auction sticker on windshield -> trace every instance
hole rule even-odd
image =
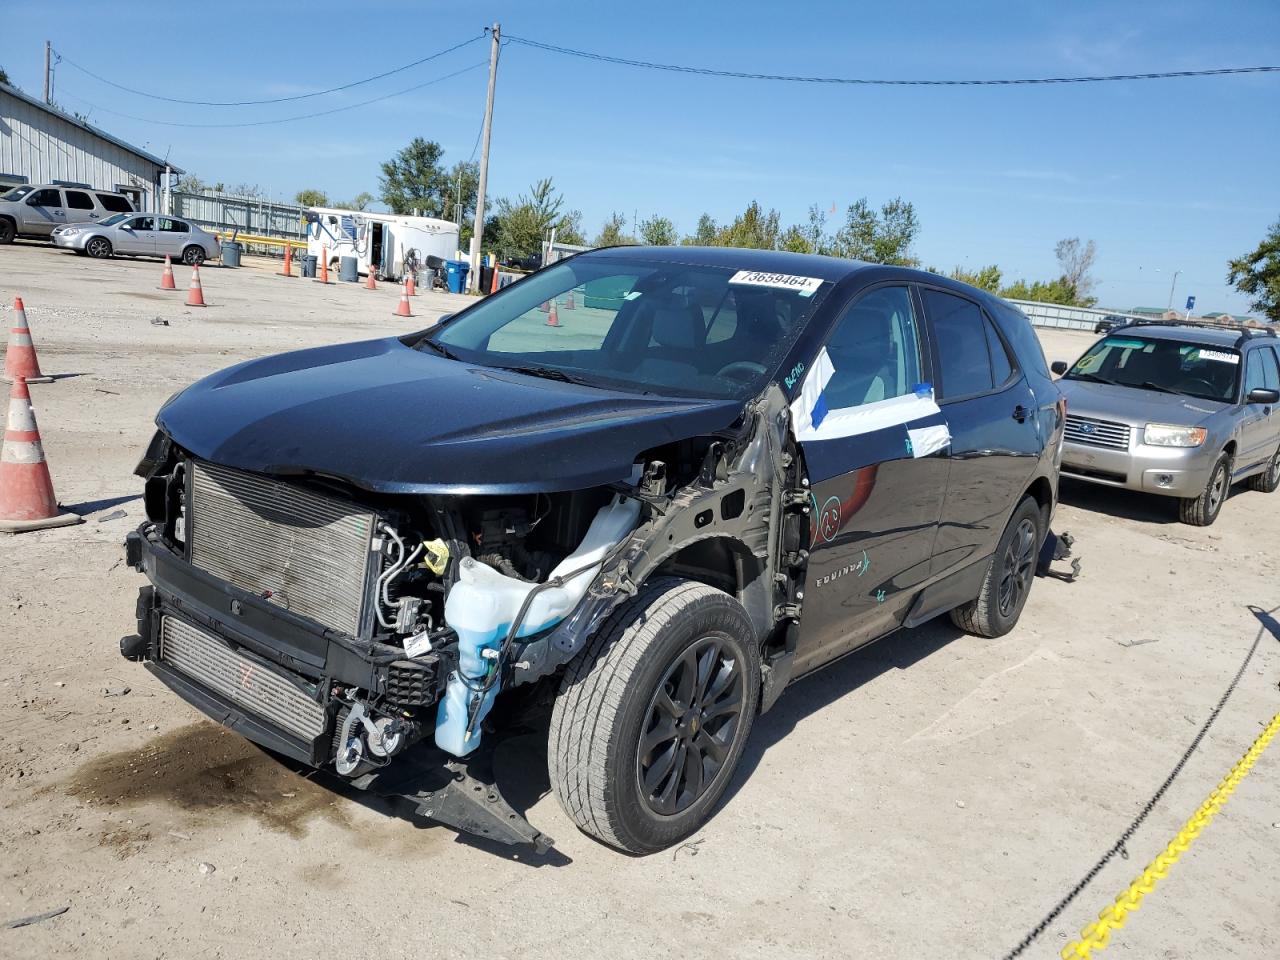
[[[1220,351],[1200,349],[1198,353],[1198,358],[1204,360],[1210,360],[1232,364],[1239,364],[1240,360],[1239,355],[1232,353]]]
[[[811,296],[822,284],[822,279],[774,273],[743,270],[734,274],[729,280],[730,284],[758,286],[795,290],[802,296]]]

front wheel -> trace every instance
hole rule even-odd
[[[182,256],[182,262],[188,266],[197,266],[203,264],[206,258],[205,251],[201,247],[192,245],[184,249]]]
[[[1230,458],[1225,452],[1215,463],[1205,488],[1198,497],[1180,500],[1180,518],[1183,523],[1196,526],[1207,526],[1212,524],[1217,518],[1229,492],[1230,482]]]
[[[6,218],[0,218],[0,244],[10,244],[14,241],[16,234],[16,226],[14,222]]]
[[[567,670],[552,712],[548,762],[551,782],[561,806],[582,831],[621,850],[639,854],[654,853],[688,837],[704,824],[725,790],[742,753],[757,709],[760,684],[759,658],[750,621],[736,598],[701,583],[662,577],[646,585],[606,621]]]
[[[111,257],[113,251],[111,243],[105,238],[101,237],[93,237],[85,244],[85,251],[88,256],[97,259],[103,259]]]
[[[1039,550],[1044,538],[1044,516],[1038,503],[1032,497],[1026,497],[1018,504],[989,563],[979,596],[970,602],[952,610],[950,615],[954,624],[966,632],[984,637],[993,638],[1005,635],[1016,625],[1026,601],[1034,578]]]

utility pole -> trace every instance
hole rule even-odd
[[[43,89],[44,97],[44,102],[48,105],[52,105],[51,60],[51,41],[46,40],[44,56],[44,85]]]
[[[1181,271],[1180,269],[1174,271],[1170,289],[1167,311],[1171,311],[1177,279]]]
[[[496,22],[491,27],[492,38],[487,97],[482,134],[482,147],[473,233],[470,249],[470,268],[468,276],[468,290],[473,292],[479,289],[479,269],[481,242],[483,233],[489,154],[497,68],[500,49],[500,24]]]

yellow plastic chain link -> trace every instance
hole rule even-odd
[[[1100,951],[1108,946],[1112,930],[1120,930],[1124,925],[1129,913],[1138,909],[1143,899],[1167,873],[1220,810],[1280,730],[1280,712],[1274,717],[1252,745],[1162,852],[1146,867],[1135,881],[1098,915],[1098,920],[1082,930],[1080,941],[1070,943],[1060,953],[1062,960],[1087,960],[1095,950]]]

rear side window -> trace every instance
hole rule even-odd
[[[67,190],[65,194],[67,207],[73,209],[90,210],[94,209],[93,201],[89,194],[81,191],[73,190]]]
[[[1013,367],[1006,347],[989,319],[984,320],[984,324],[991,363],[994,386],[1001,386],[1011,378],[1013,371]]]
[[[125,213],[132,212],[133,208],[125,197],[114,194],[101,193],[96,195],[103,208],[114,213]]]
[[[159,223],[159,228],[162,232],[183,233],[189,232],[188,225],[184,222],[168,218],[160,218]]]
[[[996,381],[987,336],[995,337],[994,332],[988,332],[988,323],[979,307],[970,300],[926,288],[922,293],[933,325],[941,376],[941,394],[944,399],[988,392],[1009,377],[1009,362],[1000,345],[1005,374]]]
[[[62,208],[62,201],[59,191],[55,189],[48,188],[35,191],[28,199],[27,203],[32,206],[48,207],[53,208]]]

